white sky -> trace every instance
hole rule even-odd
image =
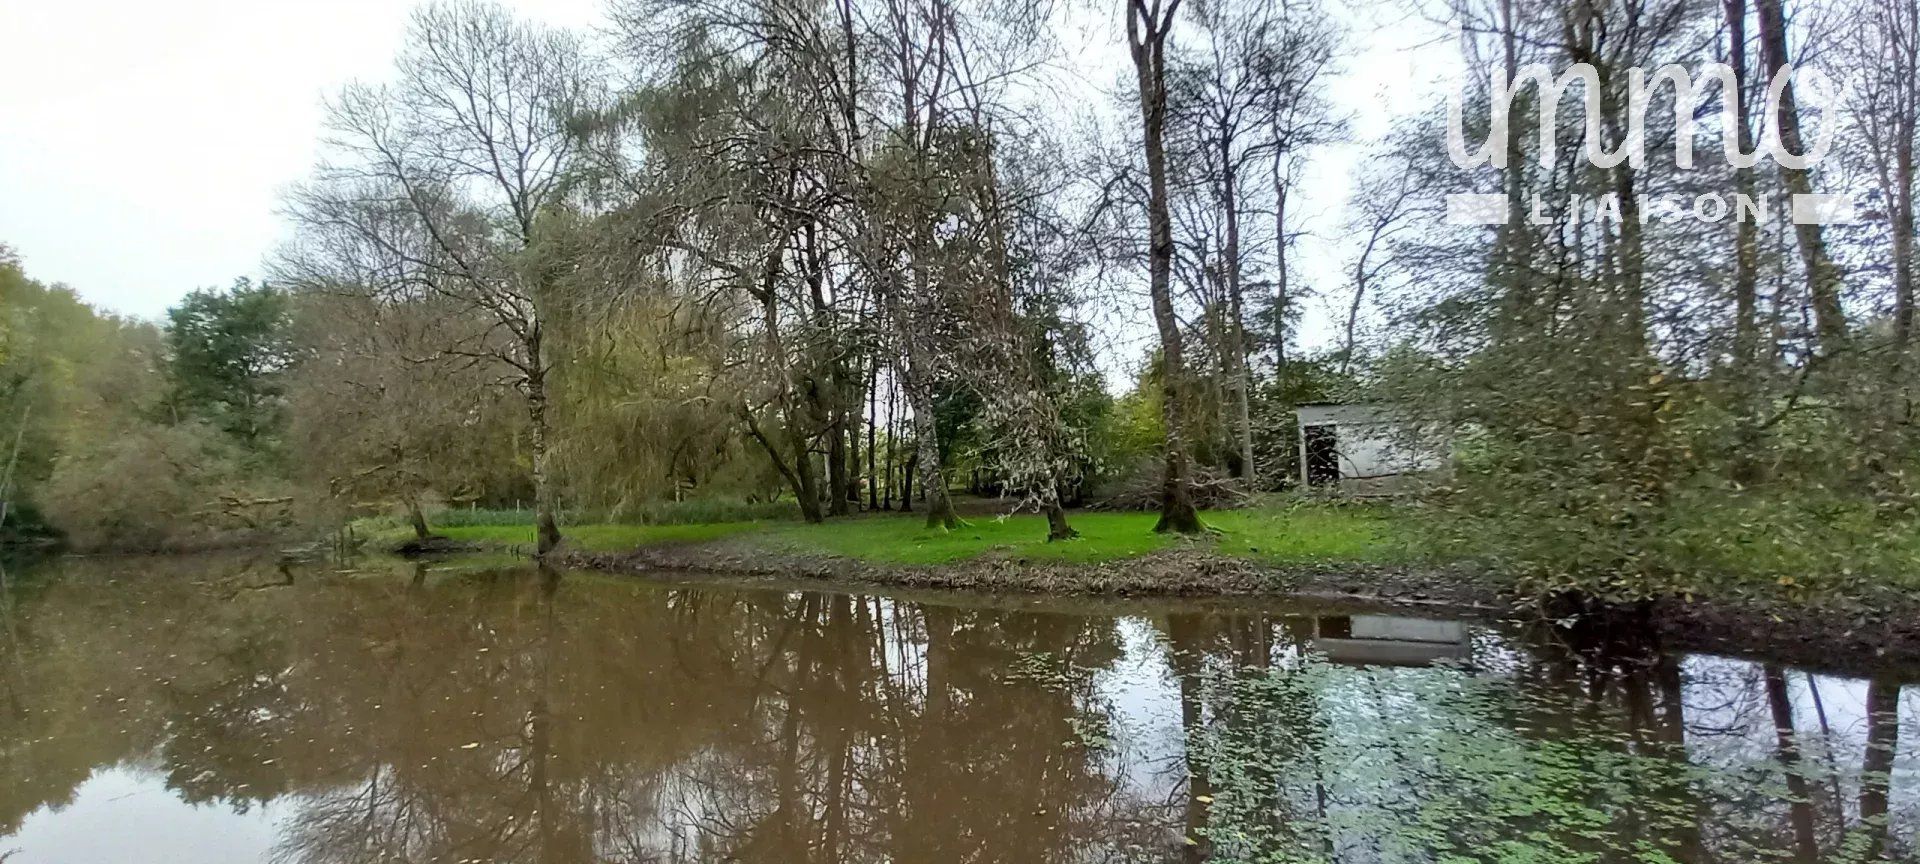
[[[322,100],[350,80],[387,77],[414,0],[0,0],[0,196],[0,241],[22,255],[29,276],[72,286],[86,300],[109,310],[156,319],[185,292],[259,274],[263,259],[285,235],[276,211],[283,189],[308,175],[316,158]],[[1357,52],[1333,87],[1334,100],[1354,113],[1358,138],[1379,134],[1393,114],[1420,108],[1431,99],[1431,89],[1395,87],[1395,82],[1420,78],[1410,46],[1433,35],[1431,28],[1355,17],[1353,38]],[[1312,166],[1299,212],[1323,238],[1307,238],[1301,247],[1303,275],[1328,290],[1338,289],[1338,222],[1358,146],[1331,147]],[[587,28],[600,23],[602,0],[504,0],[526,16],[562,27]]]
[[[322,99],[352,79],[385,77],[401,40],[410,0],[0,0],[0,240],[20,253],[30,277],[68,284],[98,307],[155,318],[184,293],[259,273],[261,261],[283,235],[275,212],[282,189],[308,175],[316,157]],[[567,26],[586,26],[598,19],[599,0],[509,0],[532,17]]]

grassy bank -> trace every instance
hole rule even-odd
[[[1430,614],[1499,614],[1531,590],[1523,561],[1510,560],[1494,526],[1474,535],[1453,524],[1459,547],[1435,546],[1440,517],[1419,509],[1274,497],[1253,508],[1202,514],[1211,531],[1193,539],[1154,534],[1155,513],[1075,512],[1069,517],[1080,538],[1047,544],[1045,520],[1038,516],[974,516],[958,531],[928,531],[919,512],[868,514],[811,525],[792,520],[733,520],[676,524],[573,524],[564,526],[570,566],[624,573],[689,573],[751,581],[820,582],[997,594],[1244,597],[1289,595]],[[1861,531],[1835,531],[1832,517],[1797,527],[1752,516],[1729,526],[1703,519],[1697,529],[1670,534],[1683,548],[1660,548],[1660,555],[1698,569],[1664,575],[1653,605],[1622,604],[1621,632],[1656,633],[1676,646],[1718,652],[1766,651],[1827,662],[1836,657],[1875,657],[1920,665],[1920,606],[1913,600],[1914,570],[1894,572],[1821,566],[1835,560],[1880,563],[1859,551]],[[481,514],[439,531],[494,554],[527,555],[535,542],[530,523]],[[362,522],[359,535],[390,547],[411,535],[401,525]],[[1904,537],[1875,547],[1908,549],[1914,541]],[[1580,538],[1570,529],[1553,542],[1573,546]]]
[[[1060,563],[1099,563],[1136,557],[1183,544],[1206,544],[1219,553],[1275,563],[1382,562],[1405,556],[1407,549],[1389,512],[1379,507],[1298,503],[1289,505],[1203,514],[1213,533],[1196,541],[1152,532],[1158,514],[1138,512],[1072,513],[1071,523],[1081,536],[1071,541],[1048,543],[1045,518],[1035,515],[974,519],[957,531],[926,530],[920,517],[908,514],[874,517],[829,524],[783,526],[758,537],[760,543],[781,551],[830,555],[888,564],[929,565],[967,561],[990,555]]]
[[[697,524],[644,525],[602,523],[570,526],[564,529],[567,542],[577,549],[600,552],[621,551],[638,547],[675,543],[697,543],[714,541],[776,523],[725,522]],[[489,546],[532,546],[535,542],[535,532],[531,522],[515,524],[458,525],[441,528],[436,532],[454,540]],[[399,540],[412,535],[408,532],[384,532],[379,536],[382,543]]]
[[[1048,544],[1045,518],[1035,515],[974,517],[955,531],[927,530],[919,513],[880,513],[813,524],[790,521],[737,521],[657,525],[595,523],[564,526],[568,545],[586,552],[612,552],[671,544],[696,544],[722,541],[785,555],[823,556],[897,565],[940,565],[996,556],[1042,562],[1093,564],[1127,559],[1182,545],[1202,545],[1220,554],[1273,564],[1340,563],[1390,563],[1407,559],[1411,552],[1405,529],[1389,508],[1375,505],[1337,504],[1291,500],[1256,508],[1204,514],[1212,533],[1192,540],[1152,532],[1157,514],[1137,512],[1083,512],[1070,515],[1080,538]],[[532,545],[535,535],[529,521],[473,520],[436,529],[450,539],[497,547]],[[377,544],[394,544],[410,535],[396,526],[376,525],[371,533]]]

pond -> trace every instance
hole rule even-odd
[[[1916,704],[1894,675],[1859,680],[1715,655],[1594,658],[1513,627],[1307,607],[904,595],[695,584],[577,573],[549,577],[509,563],[302,565],[219,558],[69,559],[9,570],[0,619],[0,860],[10,864],[118,862],[475,862],[1848,861],[1913,855],[1920,818]]]

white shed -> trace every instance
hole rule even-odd
[[[1408,475],[1437,468],[1441,462],[1435,455],[1408,447],[1409,437],[1401,434],[1400,422],[1386,406],[1373,403],[1310,403],[1296,406],[1297,430],[1300,459],[1300,481],[1305,488],[1336,488],[1353,494],[1372,494],[1392,491]]]

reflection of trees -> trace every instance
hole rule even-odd
[[[0,703],[0,708],[9,724],[16,724],[25,720],[24,684],[18,634],[13,619],[14,589],[4,563],[0,561],[0,691],[5,693],[5,701]]]
[[[1777,752],[1789,794],[1788,806],[1793,834],[1796,860],[1809,864],[1819,859],[1819,847],[1815,833],[1815,814],[1806,778],[1807,770],[1802,761],[1785,674],[1778,666],[1768,665],[1763,672],[1770,714],[1776,738]]]
[[[758,732],[718,766],[726,774],[695,779],[757,805],[712,809],[696,824],[710,857],[748,861],[933,860],[937,861],[1068,860],[1095,828],[1081,815],[1109,792],[1086,745],[1075,740],[1070,718],[1081,716],[1091,699],[1090,671],[1118,656],[1110,621],[1059,616],[1035,616],[799,594],[783,617],[798,627],[780,637],[793,648],[776,656],[756,682]],[[1002,673],[1022,657],[1052,657],[1057,677],[1011,680]]]
[[[72,562],[63,577],[0,593],[0,834],[38,806],[63,802],[95,766],[125,765],[160,776],[186,800],[244,808],[272,798],[286,804],[279,858],[288,864],[480,859],[500,862],[736,860],[741,862],[1232,860],[1434,861],[1440,853],[1500,849],[1591,860],[1753,861],[1788,855],[1809,835],[1827,861],[1911,853],[1915,784],[1899,746],[1899,682],[1821,682],[1818,706],[1800,673],[1718,658],[1612,657],[1482,647],[1463,668],[1345,667],[1316,654],[1313,618],[1165,614],[1143,657],[1166,664],[1164,708],[1192,748],[1173,799],[1127,783],[1137,765],[1101,671],[1121,668],[1115,619],[931,605],[847,595],[672,588],[584,575],[551,581],[524,570],[261,577],[242,562],[216,569]]]
[[[1174,617],[1163,626],[1189,752],[1188,829],[1210,845],[1189,850],[1189,858],[1219,861],[1435,861],[1454,854],[1481,861],[1522,853],[1547,860],[1725,862],[1785,859],[1859,861],[1902,852],[1893,798],[1914,792],[1898,769],[1897,683],[1877,680],[1866,687],[1865,740],[1843,740],[1846,724],[1821,722],[1821,735],[1796,727],[1787,673],[1753,664],[1718,660],[1691,670],[1670,656],[1579,655],[1551,649],[1476,657],[1467,669],[1342,666],[1316,654],[1297,662],[1272,646],[1289,642],[1246,632],[1250,619]],[[1838,789],[1859,783],[1857,814],[1840,806]]]
[[[1858,807],[1863,836],[1862,859],[1877,860],[1888,851],[1890,833],[1889,814],[1889,791],[1899,739],[1899,682],[1877,676],[1870,682],[1866,702],[1868,730],[1862,764],[1861,788]]]
[[[245,560],[209,559],[187,572],[165,559],[128,559],[152,576],[129,585],[83,560],[55,560],[23,575],[9,571],[6,590],[0,590],[6,631],[0,645],[6,713],[0,727],[0,835],[14,833],[27,815],[43,806],[63,806],[97,766],[144,758],[160,743],[164,731],[156,721],[167,699],[166,684],[192,666],[191,645],[195,637],[210,638],[220,623],[196,616],[193,607],[156,602],[156,585],[171,585],[176,596],[183,590],[212,591],[249,565]],[[196,588],[189,577],[198,577],[204,584]]]
[[[1163,621],[1168,663],[1178,687],[1183,736],[1189,749],[1185,805],[1186,859],[1196,861],[1215,856],[1232,860],[1284,860],[1332,854],[1325,818],[1328,801],[1324,759],[1327,736],[1315,687],[1303,671],[1313,634],[1312,620],[1261,615],[1210,617],[1174,614]]]
[[[512,572],[299,579],[289,586],[234,592],[230,580],[125,579],[110,592],[58,586],[27,615],[29,718],[49,718],[31,730],[9,725],[0,735],[45,739],[27,748],[2,747],[10,776],[45,780],[46,791],[3,802],[16,815],[69,794],[93,766],[126,761],[154,765],[183,798],[242,807],[277,796],[291,801],[277,855],[282,861],[339,864],[401,860],[580,861],[1080,860],[1109,837],[1103,817],[1115,794],[1097,743],[1077,735],[1105,718],[1092,675],[1120,655],[1112,619],[930,606],[836,595],[670,589],[586,576],[551,582]],[[1024,665],[1048,670],[1036,677],[1005,674]],[[109,724],[130,730],[124,735],[93,735]],[[99,714],[98,693],[119,710]]]
[[[1194,616],[1173,615],[1163,623],[1168,646],[1167,661],[1176,680],[1182,736],[1188,748],[1192,748],[1202,730],[1204,718],[1202,665],[1205,660],[1207,646],[1204,641],[1203,622]],[[1209,851],[1206,837],[1210,805],[1213,798],[1211,775],[1212,760],[1189,758],[1183,817],[1185,861],[1203,861]]]

